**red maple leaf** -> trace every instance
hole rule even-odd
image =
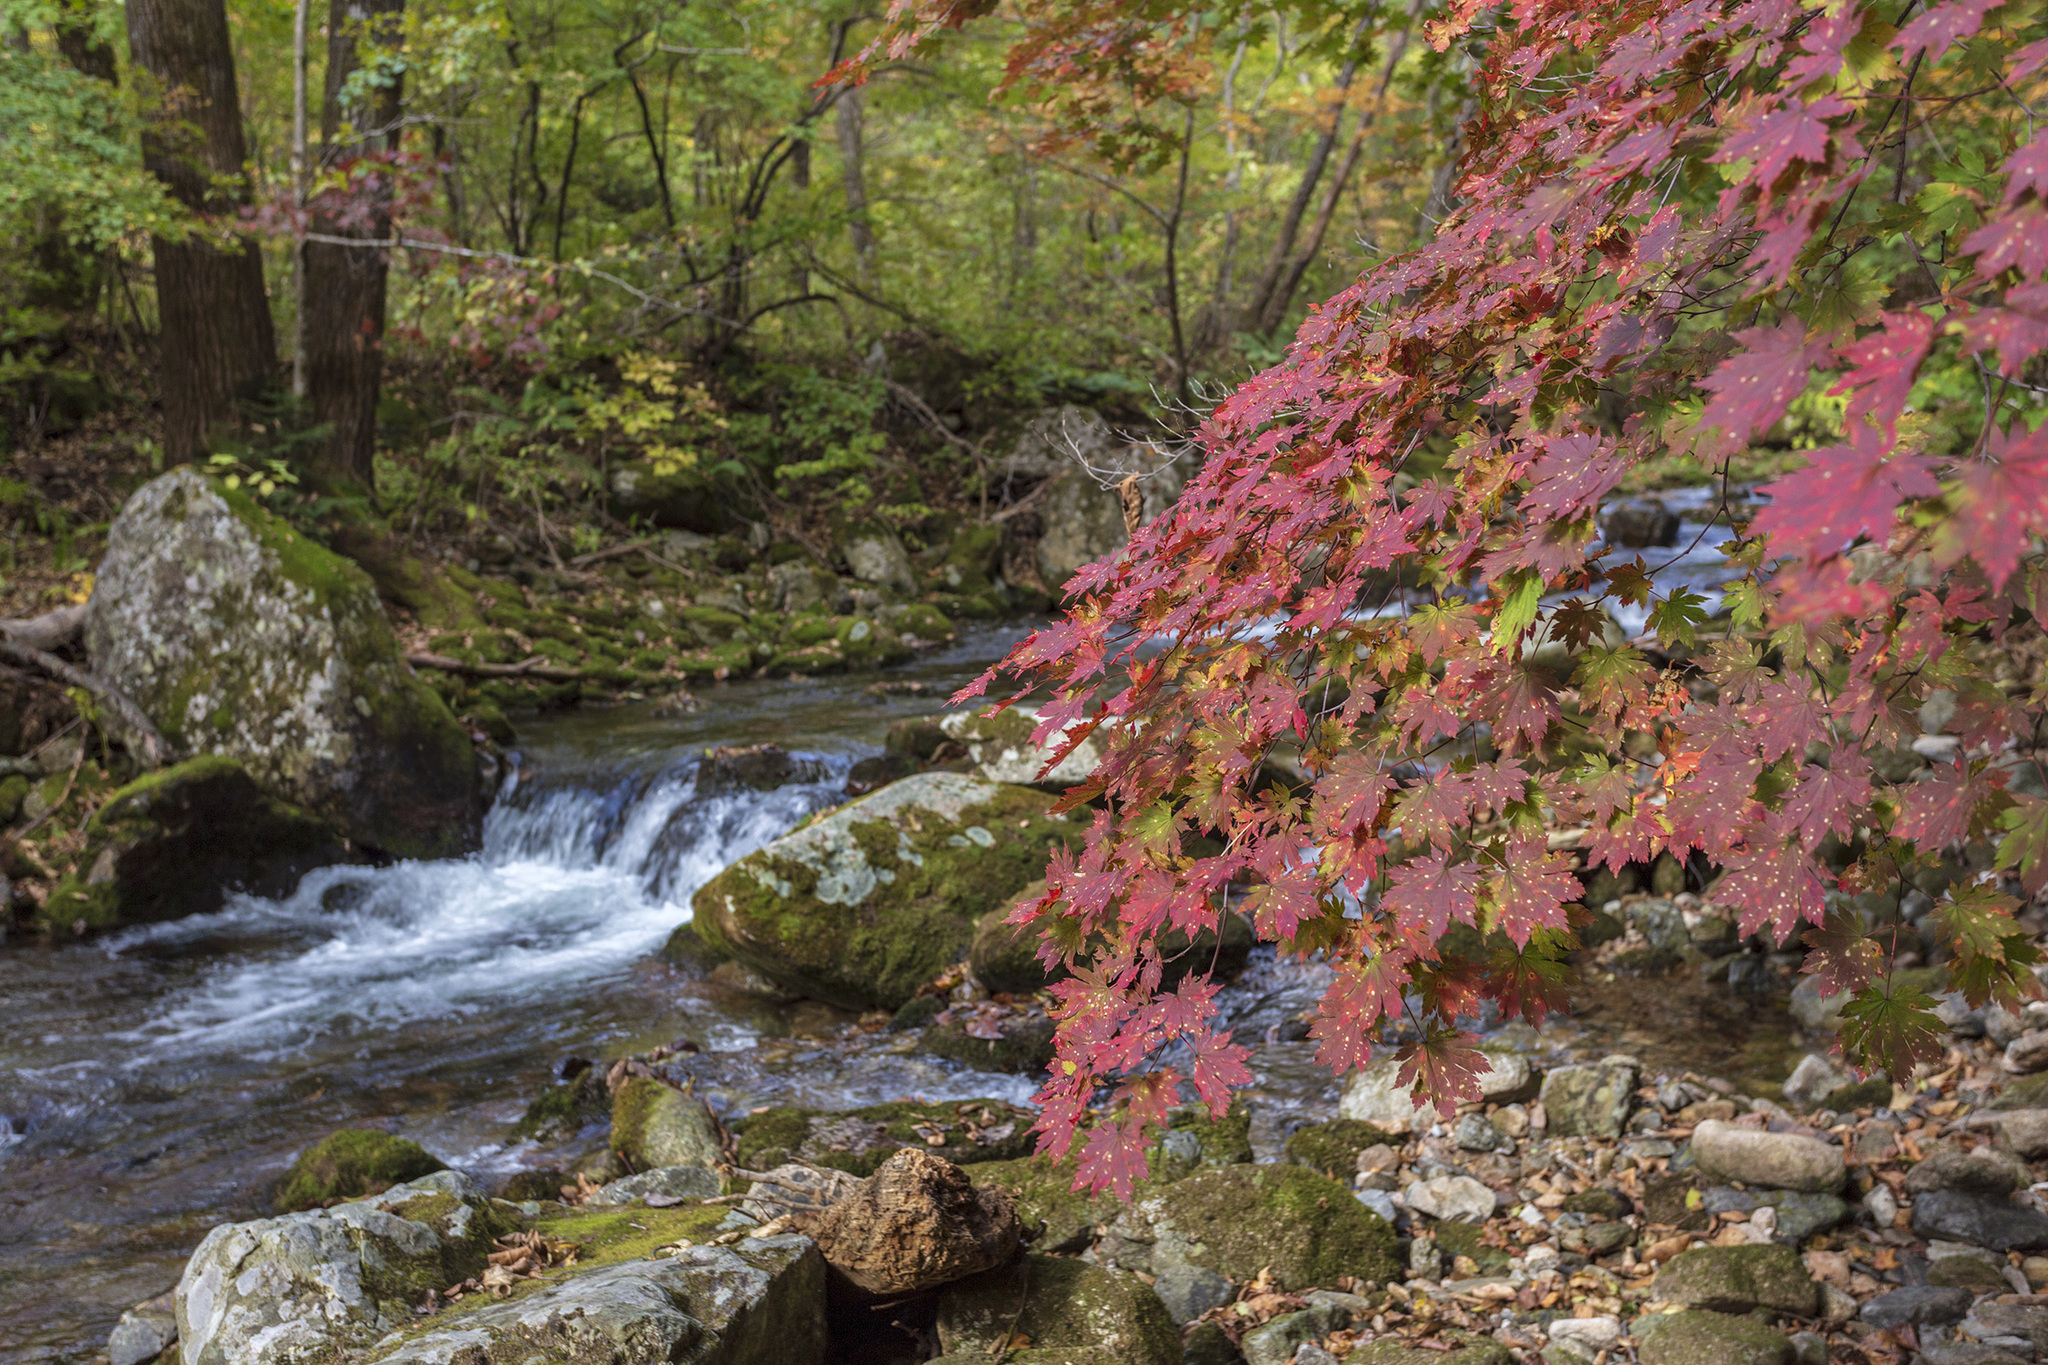
[[[1887,441],[1895,440],[1898,421],[1935,332],[1935,321],[1919,311],[1884,314],[1879,329],[1861,338],[1848,349],[1845,358],[1855,367],[1830,389],[1830,394],[1852,393],[1847,409],[1850,422],[1873,415],[1886,432]]]
[[[1370,1062],[1372,1032],[1382,1018],[1398,1019],[1404,1011],[1411,956],[1399,948],[1384,951],[1367,960],[1338,962],[1332,983],[1318,1005],[1318,1017],[1310,1026],[1309,1035],[1319,1041],[1318,1060],[1339,1074]]]
[[[2005,0],[1951,0],[1934,6],[1904,26],[1892,41],[1907,63],[1925,52],[1930,66],[1937,61],[1956,43],[1976,34],[1986,13],[2002,4]]]
[[[2003,792],[2004,774],[1991,768],[1972,773],[1967,763],[1949,764],[1935,764],[1931,780],[1912,784],[1903,796],[1893,832],[1896,837],[1911,840],[1929,852],[1965,841],[1980,807]]]
[[[1815,850],[1831,831],[1848,840],[1868,806],[1872,795],[1869,761],[1859,753],[1837,749],[1828,768],[1809,763],[1802,768],[1800,784],[1786,797],[1780,811],[1796,830],[1802,846],[1809,851]]]
[[[1754,328],[1735,335],[1744,351],[1723,361],[1712,375],[1700,381],[1700,387],[1713,394],[1699,419],[1702,426],[1718,427],[1742,443],[1778,420],[1806,386],[1809,367],[1822,348],[1807,343],[1804,324],[1794,318],[1775,328]]]
[[[1883,964],[1884,954],[1879,944],[1867,935],[1868,925],[1859,911],[1844,909],[1830,912],[1821,924],[1806,931],[1803,940],[1809,952],[1801,971],[1814,976],[1823,994],[1834,995],[1858,990],[1873,980]]]
[[[1989,278],[2008,268],[2018,268],[2025,277],[2038,277],[2048,265],[2048,212],[2039,201],[2029,201],[2003,213],[1982,226],[1965,239],[1962,248],[1963,254],[1977,256],[1977,270],[1980,276]]]
[[[1922,458],[1901,453],[1888,460],[1875,432],[1860,427],[1851,432],[1859,444],[1809,451],[1809,465],[1759,490],[1771,498],[1770,504],[1758,512],[1751,525],[1754,534],[1769,536],[1774,553],[1822,558],[1844,551],[1857,538],[1868,534],[1882,541],[1895,525],[1898,506],[1907,498],[1932,496],[1938,489]]]
[[[1451,1030],[1432,1031],[1419,1041],[1406,1044],[1397,1055],[1401,1062],[1395,1083],[1409,1088],[1415,1099],[1433,1104],[1440,1118],[1448,1122],[1455,1115],[1459,1104],[1477,1102],[1482,1096],[1479,1077],[1492,1069],[1492,1063],[1481,1051],[1464,1045],[1467,1035]]]
[[[1715,901],[1738,909],[1738,928],[1745,937],[1769,928],[1776,942],[1787,943],[1801,922],[1821,924],[1826,912],[1825,887],[1810,856],[1794,842],[1789,844],[1768,828],[1758,831],[1756,845],[1728,855],[1724,863],[1726,872],[1714,890]]]
[[[2048,133],[2044,133],[2011,154],[2003,165],[2008,178],[2003,200],[2008,206],[2018,200],[2022,194],[2030,191],[2039,196],[2048,197]]]
[[[2033,536],[2048,525],[2048,430],[2007,441],[1995,438],[1992,444],[1999,457],[1993,462],[1973,459],[1960,469],[1954,514],[1940,532],[1941,557],[1950,563],[1967,553],[1984,570],[1994,590],[2003,586],[2022,557],[2031,553]]]
[[[1540,927],[1566,932],[1570,927],[1564,906],[1580,899],[1584,891],[1567,860],[1548,851],[1544,835],[1526,834],[1514,837],[1507,847],[1506,868],[1495,876],[1494,903],[1496,925],[1519,948],[1526,946],[1532,934]]]
[[[1476,895],[1482,880],[1479,870],[1468,865],[1451,865],[1445,852],[1389,869],[1388,886],[1381,899],[1382,908],[1393,914],[1395,931],[1417,956],[1435,957],[1435,945],[1454,918],[1466,924],[1473,924]]]
[[[1847,105],[1831,95],[1809,104],[1795,97],[1768,100],[1739,116],[1744,123],[1709,160],[1718,163],[1749,161],[1753,166],[1744,180],[1767,192],[1793,161],[1826,163],[1831,133],[1825,120],[1849,111]]]

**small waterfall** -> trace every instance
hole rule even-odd
[[[110,953],[221,938],[244,945],[190,989],[165,1000],[122,1040],[136,1047],[135,1066],[163,1056],[233,1052],[252,1060],[289,1057],[417,1023],[535,1009],[630,969],[690,915],[689,896],[715,873],[841,797],[846,758],[814,756],[821,780],[761,791],[726,788],[698,798],[695,760],[607,779],[533,777],[505,793],[487,816],[482,852],[467,859],[316,869],[286,898],[232,896],[219,912],[128,932],[109,941]]]

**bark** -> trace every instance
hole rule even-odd
[[[869,219],[868,199],[864,173],[863,136],[864,91],[855,87],[841,92],[836,109],[837,134],[841,155],[841,173],[848,214],[848,232],[863,278],[872,275],[876,246]]]
[[[377,405],[381,382],[388,260],[384,250],[308,241],[305,245],[306,385],[312,419],[331,430],[303,459],[304,473],[317,488],[368,488],[372,485]],[[365,99],[349,99],[346,81],[362,65],[358,44],[374,44],[395,30],[404,0],[331,0],[322,129],[322,162],[329,170],[345,167],[365,155],[396,149],[401,96],[396,76]],[[389,190],[371,190],[368,204],[315,206],[310,225],[314,233],[373,240],[390,236]]]
[[[1007,1193],[995,1187],[976,1187],[958,1166],[928,1152],[906,1147],[893,1155],[869,1178],[814,1219],[812,1234],[831,1270],[859,1292],[879,1298],[921,1292],[1009,1262],[1021,1249],[1022,1225]]]
[[[161,326],[160,384],[163,397],[166,455],[172,464],[193,460],[204,452],[209,432],[237,421],[239,405],[272,384],[276,377],[275,340],[257,247],[246,236],[224,246],[195,237],[179,244],[156,238],[154,254]],[[230,216],[250,199],[245,142],[224,0],[127,0],[130,51],[136,65],[152,77],[164,100],[162,115],[143,140],[144,164],[189,208],[216,217]]]

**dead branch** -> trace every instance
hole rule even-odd
[[[551,681],[577,681],[584,676],[581,670],[545,664],[544,656],[533,656],[516,664],[471,663],[430,653],[406,654],[407,662],[416,667],[426,667],[446,672],[485,677],[528,677]]]
[[[149,767],[159,767],[171,761],[172,752],[145,713],[122,691],[94,675],[67,663],[46,651],[21,642],[14,634],[11,623],[0,624],[0,657],[28,667],[35,668],[58,680],[86,690],[101,702],[124,733],[122,737]]]
[[[87,607],[81,603],[63,606],[33,618],[0,618],[0,634],[30,648],[46,651],[55,651],[71,643],[82,633]]]

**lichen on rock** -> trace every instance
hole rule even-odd
[[[1050,814],[1051,799],[1041,792],[936,771],[903,779],[808,824],[727,868],[698,891],[693,900],[695,920],[705,941],[793,991],[850,1008],[898,1008],[937,974],[963,957],[979,917],[1042,873],[1051,847],[1079,840],[1080,828]]]
[[[179,468],[133,493],[113,524],[86,618],[86,641],[96,672],[134,699],[174,746],[189,754],[221,754],[235,758],[266,793],[313,813],[359,844],[401,856],[438,857],[467,851],[479,843],[484,793],[472,743],[441,700],[404,663],[372,582],[363,572],[238,493],[223,490],[195,470]]]

